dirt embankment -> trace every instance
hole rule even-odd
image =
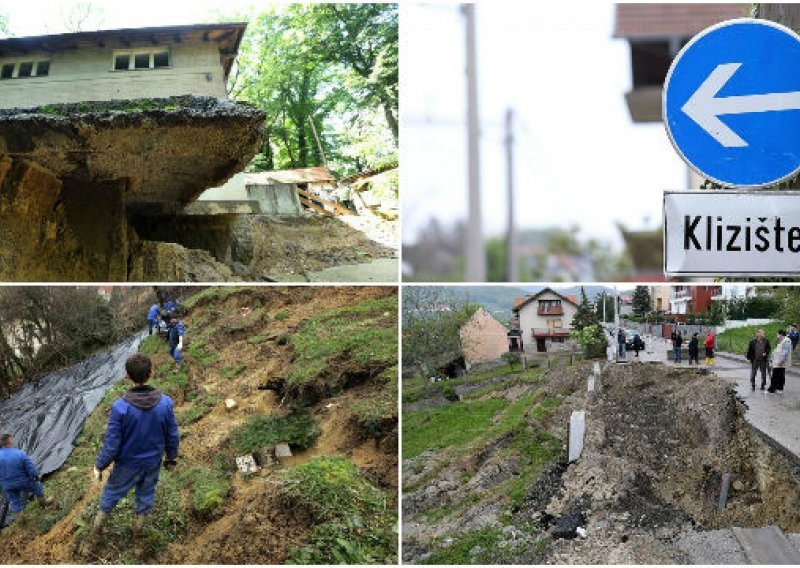
[[[797,462],[781,453],[744,421],[744,406],[727,383],[704,371],[668,368],[661,364],[610,365],[592,394],[586,393],[587,370],[550,372],[536,388],[543,390],[567,383],[562,404],[540,421],[534,420],[535,410],[526,419],[533,431],[550,434],[565,443],[566,427],[572,410],[586,410],[586,438],[581,458],[568,466],[560,455],[540,465],[527,484],[524,498],[518,501],[505,495],[484,495],[472,485],[482,472],[450,457],[448,449],[426,452],[424,466],[414,460],[405,462],[409,469],[406,480],[413,489],[404,496],[404,509],[409,515],[405,559],[414,562],[440,562],[444,560],[495,563],[683,563],[689,560],[677,542],[684,536],[702,531],[730,527],[758,527],[773,524],[790,533],[800,530],[800,476]],[[503,447],[513,447],[522,433],[518,430],[492,441],[476,455],[481,456],[503,453]],[[735,475],[725,509],[717,511],[723,477],[726,473]],[[425,495],[445,511],[442,519],[419,513]],[[521,462],[507,459],[499,467],[511,467],[511,475],[524,476],[530,470]],[[578,525],[586,530],[586,538],[575,537]]]
[[[325,557],[325,537],[345,539],[362,561],[386,550],[391,524],[380,535],[382,547],[374,546],[376,523],[385,521],[396,508],[398,492],[396,391],[389,382],[396,360],[382,359],[380,364],[363,357],[356,362],[349,351],[335,351],[342,344],[337,329],[379,328],[384,324],[395,334],[394,345],[386,349],[396,354],[396,289],[375,287],[247,288],[210,288],[188,303],[184,370],[175,374],[161,338],[151,338],[140,348],[152,355],[156,375],[152,383],[173,397],[182,437],[179,465],[174,472],[162,471],[156,507],[150,517],[145,551],[137,556],[131,545],[132,510],[129,496],[112,514],[103,544],[94,552],[86,549],[88,530],[101,489],[88,475],[105,427],[108,404],[126,387],[117,387],[89,419],[68,463],[45,481],[45,490],[58,499],[55,511],[44,511],[32,503],[24,519],[3,531],[0,563],[144,563],[265,564]],[[309,495],[286,493],[287,476],[300,473],[305,466],[322,467],[324,481],[313,488],[333,500],[340,478],[362,486],[365,493],[387,510],[379,515],[355,501],[351,519],[317,515]],[[329,386],[317,400],[305,404],[268,388],[268,383],[277,378],[314,381]],[[272,428],[284,429],[278,436],[291,442],[293,458],[273,462],[262,450],[246,450],[247,444],[261,449]],[[323,359],[322,375],[316,369],[318,343],[309,341],[308,329],[322,317],[330,329],[319,341],[327,340],[331,359]],[[263,467],[257,474],[244,476],[236,471],[234,457],[253,451]],[[329,385],[325,379],[339,370],[341,381]],[[391,409],[393,396],[395,411],[365,413],[364,408]],[[225,399],[235,400],[236,409],[226,409]],[[392,560],[390,553],[374,561]],[[371,373],[358,372],[366,366]]]

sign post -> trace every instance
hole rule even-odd
[[[674,60],[666,78],[663,95],[663,119],[668,136],[679,156],[701,176],[723,187],[746,191],[710,191],[664,192],[664,244],[665,274],[669,276],[707,276],[799,275],[800,271],[800,193],[751,191],[780,183],[800,173],[800,36],[787,27],[770,21],[746,18],[726,21],[702,31],[689,41]]]

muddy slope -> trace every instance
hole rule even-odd
[[[356,381],[341,380],[342,388],[333,388],[304,410],[320,434],[307,449],[293,447],[293,457],[282,462],[262,461],[263,468],[255,475],[243,476],[234,470],[236,431],[256,416],[286,417],[297,411],[295,401],[266,388],[271,379],[296,375],[304,351],[293,342],[314,318],[331,313],[331,328],[346,319],[348,325],[385,320],[396,331],[396,313],[381,307],[396,302],[396,289],[375,287],[263,288],[210,288],[189,304],[185,372],[175,373],[161,340],[147,340],[141,348],[151,353],[157,370],[153,383],[173,397],[182,435],[179,467],[172,473],[163,471],[144,553],[137,555],[131,546],[131,502],[126,498],[113,513],[104,543],[95,551],[86,551],[88,528],[101,488],[88,477],[105,424],[108,400],[88,419],[75,451],[65,466],[45,481],[45,489],[59,500],[55,511],[42,511],[34,504],[27,519],[4,530],[0,563],[83,563],[264,564],[284,562],[291,555],[320,542],[316,530],[322,522],[280,496],[286,474],[321,457],[342,456],[391,511],[397,504],[397,416],[385,418],[380,429],[366,429],[356,414],[360,407],[384,404],[387,393],[383,377],[392,372],[390,360],[377,367],[386,371],[381,377],[359,373]],[[346,353],[327,369],[346,373],[363,368]],[[233,398],[237,408],[228,411],[223,401]],[[253,310],[242,316],[243,306]]]

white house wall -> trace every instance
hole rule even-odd
[[[573,304],[551,293],[544,293],[532,301],[521,308],[519,315],[520,329],[523,335],[523,343],[525,351],[536,352],[536,343],[532,336],[532,329],[546,329],[548,326],[548,320],[555,319],[561,319],[561,327],[566,328],[570,328],[577,309]],[[539,300],[557,300],[561,299],[564,314],[561,316],[541,316],[537,314]]]
[[[116,47],[109,45],[103,48],[89,47],[51,54],[34,52],[24,57],[0,58],[0,63],[50,59],[49,75],[44,77],[31,77],[0,80],[0,108],[28,108],[50,104],[166,97],[182,95],[210,96],[222,99],[227,97],[223,68],[220,59],[219,46],[216,42],[186,43],[171,45],[159,44],[156,49],[167,48],[170,52],[170,68],[113,71],[113,55]],[[132,44],[129,49],[155,49],[149,44]]]

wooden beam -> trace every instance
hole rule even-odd
[[[353,215],[354,213],[350,210],[339,205],[333,202],[320,197],[314,194],[298,188],[297,191],[300,196],[322,203],[331,207],[337,214],[342,215]]]
[[[323,208],[316,205],[306,198],[300,197],[299,199],[301,204],[314,211],[322,215],[329,216],[333,216],[333,214]]]

